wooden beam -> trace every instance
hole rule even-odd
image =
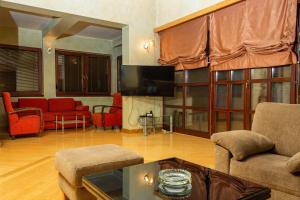
[[[193,13],[180,18],[168,23],[155,28],[154,27],[154,32],[159,32],[169,28],[183,23],[191,20],[208,14],[221,9],[232,5],[240,2],[245,0],[225,0],[221,2],[220,2],[209,7],[205,8]]]

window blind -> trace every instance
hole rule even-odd
[[[19,92],[35,92],[40,91],[40,87],[39,82],[41,77],[40,76],[39,59],[40,59],[38,51],[32,51],[20,49],[15,48],[15,49],[12,48],[0,47],[0,91]]]

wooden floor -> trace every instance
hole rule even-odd
[[[102,144],[117,144],[130,149],[144,156],[146,162],[153,161],[174,156],[209,167],[214,167],[214,145],[207,139],[175,133],[171,134],[158,133],[150,135],[146,137],[141,134],[124,133],[117,131],[106,131],[91,129],[84,131],[67,130],[63,135],[61,132],[49,131],[45,132],[43,136],[39,137],[33,137],[21,138],[14,140],[5,139],[0,150],[0,200],[62,200],[63,196],[57,185],[57,172],[54,167],[53,160],[55,152],[66,148],[86,146]]]

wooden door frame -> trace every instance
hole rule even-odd
[[[183,115],[183,119],[182,124],[183,122],[183,128],[174,128],[175,133],[176,131],[189,135],[198,136],[206,138],[210,138],[210,131],[211,127],[210,120],[211,113],[210,108],[211,104],[210,106],[211,99],[210,101],[211,95],[211,82],[210,80],[211,72],[208,72],[208,82],[204,82],[188,83],[186,82],[187,78],[187,74],[185,71],[187,70],[183,70],[184,76],[184,82],[182,83],[177,83],[176,82],[175,87],[180,87],[182,88],[183,96],[182,105],[168,105],[164,103],[166,101],[163,101],[163,108],[173,108],[182,109]],[[187,109],[189,110],[207,112],[208,122],[208,132],[205,132],[188,129],[185,128],[185,123],[186,119],[185,114]],[[188,87],[196,87],[199,86],[207,86],[208,88],[208,104],[207,108],[192,106],[186,106],[186,102],[187,90]],[[207,66],[208,70],[210,69]]]
[[[216,113],[218,112],[227,113],[227,130],[230,130],[230,113],[238,111],[230,108],[231,98],[230,85],[237,84],[237,83],[241,84],[245,84],[244,87],[244,107],[243,111],[244,117],[244,129],[251,130],[251,115],[255,112],[251,110],[251,87],[253,83],[267,83],[267,101],[272,103],[272,83],[277,83],[290,82],[290,104],[296,103],[296,76],[297,76],[296,72],[297,70],[296,65],[289,65],[291,70],[291,77],[287,78],[280,77],[278,78],[272,78],[272,68],[277,67],[284,67],[282,66],[277,66],[265,68],[267,69],[267,79],[257,79],[251,80],[251,69],[244,69],[244,82],[236,81],[229,81],[230,75],[230,70],[226,71],[227,73],[227,81],[215,81],[216,72],[211,72],[212,80],[213,80],[212,85],[213,105],[211,110],[212,114],[212,119],[211,121],[212,129],[210,133],[212,135],[216,130]],[[216,84],[227,84],[227,108],[225,109],[215,107],[216,91]]]

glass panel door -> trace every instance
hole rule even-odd
[[[244,123],[248,123],[247,128],[250,129],[251,127],[255,111],[257,104],[264,102],[273,102],[288,103],[292,103],[296,100],[293,97],[293,90],[292,83],[295,78],[295,74],[291,73],[295,70],[295,66],[292,65],[288,66],[281,66],[269,68],[250,69],[250,77],[249,81],[250,85],[249,92],[249,99],[250,103],[247,116],[250,118]]]
[[[266,102],[267,100],[267,83],[252,83],[251,86],[251,110],[255,110],[257,104],[259,103]]]
[[[215,82],[214,86],[215,90],[215,99],[213,107],[214,111],[213,121],[214,123],[212,132],[218,132],[232,130],[240,129],[244,129],[244,122],[245,100],[246,94],[245,90],[246,82],[247,82],[246,77],[246,70],[234,70],[230,71],[216,72],[215,75]]]
[[[243,130],[244,128],[244,113],[242,112],[231,112],[230,117],[230,129],[233,130]]]
[[[289,103],[290,103],[290,85],[292,85],[288,82],[284,82],[280,83],[272,83],[272,102]]]
[[[208,129],[209,117],[208,112],[202,111],[197,111],[189,109],[187,109],[185,113],[185,128],[192,130],[204,132],[208,132],[209,131]]]
[[[216,87],[216,97],[215,101],[217,109],[218,108],[227,108],[227,85],[223,84],[218,84]]]
[[[164,99],[164,103],[168,105],[172,105],[181,106],[183,105],[183,98],[184,96],[183,87],[182,87],[176,86],[178,87],[175,87],[174,97],[165,97]]]
[[[205,137],[209,137],[209,131],[210,127],[209,123],[210,89],[209,90],[210,82],[210,73],[209,68],[202,68],[193,70],[177,71],[175,74],[175,96],[173,97],[164,98],[164,115],[172,115],[174,120],[174,125],[175,131],[181,132],[189,134],[202,136]]]
[[[244,85],[242,84],[232,84],[231,87],[231,109],[238,110],[243,110],[244,106]]]
[[[216,120],[215,119],[216,124],[215,128],[215,132],[221,132],[226,131],[228,130],[227,121],[227,113],[225,112],[217,112],[215,116]]]
[[[185,127],[183,125],[183,109],[177,108],[173,108],[165,107],[164,110],[164,115],[172,115],[173,119],[173,128],[181,128]]]
[[[208,108],[209,104],[209,90],[208,86],[190,86],[192,87],[187,87],[186,97],[185,102],[186,106]]]

